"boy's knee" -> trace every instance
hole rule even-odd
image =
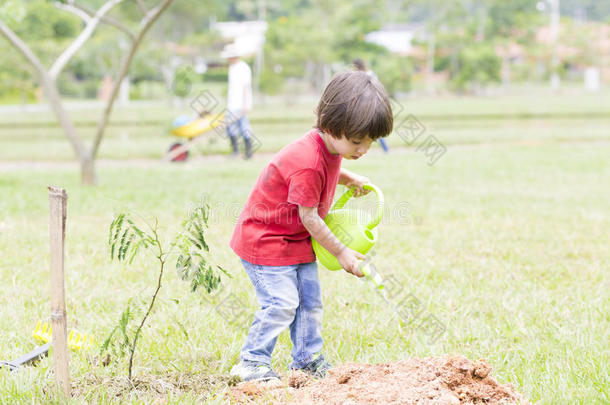
[[[296,306],[289,306],[277,307],[276,310],[286,317],[288,319],[293,319],[296,314],[296,312],[298,305]]]
[[[298,297],[297,300],[284,300],[275,302],[269,306],[274,318],[281,322],[291,322],[294,318],[299,304]]]

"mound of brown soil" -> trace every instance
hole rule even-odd
[[[293,373],[287,376],[282,383],[240,383],[231,392],[232,399],[239,403],[261,402],[268,403],[329,404],[353,405],[358,404],[433,404],[441,405],[460,404],[529,404],[529,402],[510,385],[501,385],[490,375],[491,367],[485,360],[471,361],[462,356],[423,358],[417,358],[396,362],[376,365],[352,363],[342,364],[329,371],[329,375],[324,380],[314,380],[301,373]]]

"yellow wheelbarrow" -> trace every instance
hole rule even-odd
[[[189,155],[189,149],[194,145],[204,139],[203,135],[219,127],[224,124],[225,114],[223,113],[215,114],[205,113],[194,120],[187,116],[181,116],[176,118],[173,123],[172,135],[182,139],[182,142],[178,141],[171,144],[165,157],[165,160],[176,162],[185,161]]]

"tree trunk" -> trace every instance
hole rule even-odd
[[[81,140],[78,136],[74,125],[63,106],[61,98],[55,81],[48,76],[45,71],[40,76],[40,81],[43,87],[43,91],[53,112],[57,118],[78,158],[81,159],[86,155],[86,148]]]
[[[45,73],[43,73],[41,79],[46,97],[50,105],[73,148],[78,158],[81,165],[81,182],[85,185],[96,185],[96,178],[94,166],[94,160],[92,156],[87,150],[78,136],[74,125],[64,108],[55,82]]]
[[[95,171],[95,161],[90,155],[85,157],[81,157],[79,158],[81,169],[81,183],[84,185],[97,185],[97,179]]]

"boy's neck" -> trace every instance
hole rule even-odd
[[[338,153],[333,147],[329,139],[330,135],[329,135],[324,132],[320,130],[318,130],[318,132],[325,145],[328,152],[334,155],[337,155]]]

